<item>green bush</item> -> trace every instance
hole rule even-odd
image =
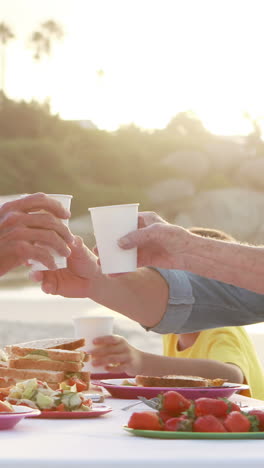
[[[72,193],[74,197],[72,205],[73,216],[84,214],[88,207],[109,204],[140,202],[140,209],[155,210],[147,198],[147,189],[154,184],[165,179],[178,176],[176,171],[162,164],[163,159],[169,153],[185,149],[203,150],[213,137],[210,133],[205,130],[194,114],[182,113],[175,117],[165,129],[151,132],[141,130],[134,125],[124,126],[112,133],[96,129],[85,129],[75,122],[67,122],[50,114],[48,105],[41,105],[37,103],[16,102],[3,97],[0,101],[0,194],[44,192],[49,193]],[[225,175],[213,174],[202,183],[202,188],[213,188],[227,186],[230,182]]]

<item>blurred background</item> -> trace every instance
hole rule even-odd
[[[241,241],[259,244],[264,240],[264,143],[263,139],[264,119],[263,69],[262,58],[264,36],[263,21],[263,0],[0,0],[0,197],[9,194],[42,191],[49,193],[69,193],[73,194],[71,227],[73,232],[81,235],[90,247],[94,244],[88,208],[97,205],[140,202],[140,210],[154,210],[170,221],[186,227],[199,226],[223,229]],[[25,269],[21,268],[0,279],[3,301],[17,298],[20,305],[23,297],[28,301],[42,293],[28,281]],[[10,315],[7,304],[3,302],[2,313]]]

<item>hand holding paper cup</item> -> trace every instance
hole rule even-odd
[[[94,232],[102,270],[103,274],[109,274],[129,272],[135,271],[137,267],[137,250],[136,248],[128,250],[121,249],[118,245],[118,239],[132,231],[137,229],[138,225],[138,209],[139,203],[129,204],[104,206],[89,208],[91,215]]]
[[[72,195],[60,194],[48,194],[49,197],[60,202],[66,210],[70,211],[70,210]],[[58,270],[59,269],[66,268],[67,266],[67,258],[62,256],[57,253],[54,249],[50,248],[49,250],[53,257],[56,264]],[[32,271],[41,271],[48,270],[48,269],[45,265],[41,263],[31,259],[28,263],[32,265]],[[62,220],[63,223],[67,226],[68,226],[69,221],[67,218],[66,220]]]
[[[85,345],[82,349],[85,351],[90,351],[94,347],[93,340],[98,337],[112,335],[113,333],[113,316],[99,315],[84,315],[86,316],[73,317],[75,336],[77,338],[85,338]],[[93,373],[105,373],[106,371],[103,366],[99,367],[93,367],[91,362],[86,362],[83,368],[84,371],[89,371]]]

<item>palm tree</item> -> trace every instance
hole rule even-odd
[[[33,56],[36,61],[41,60],[45,55],[50,56],[52,50],[53,40],[60,40],[63,38],[64,34],[62,27],[59,24],[52,20],[48,20],[40,25],[40,29],[33,32],[30,37],[29,45],[33,50],[34,55]]]
[[[6,23],[2,22],[0,24],[0,34],[1,54],[1,79],[0,83],[2,92],[4,95],[5,89],[5,84],[6,64],[6,48],[8,44],[8,42],[14,38],[15,37],[12,31]]]

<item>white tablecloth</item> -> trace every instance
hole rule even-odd
[[[147,407],[140,405],[127,411],[122,411],[121,408],[133,402],[129,400],[122,400],[107,398],[106,404],[114,408],[112,412],[98,418],[92,419],[61,420],[29,418],[22,421],[12,430],[0,431],[0,467],[19,467],[50,468],[57,467],[74,468],[83,467],[108,468],[131,467],[135,468],[160,467],[204,468],[219,467],[223,468],[246,467],[264,467],[264,440],[166,440],[142,438],[130,435],[122,429],[122,425],[127,423],[129,417],[132,412]]]

